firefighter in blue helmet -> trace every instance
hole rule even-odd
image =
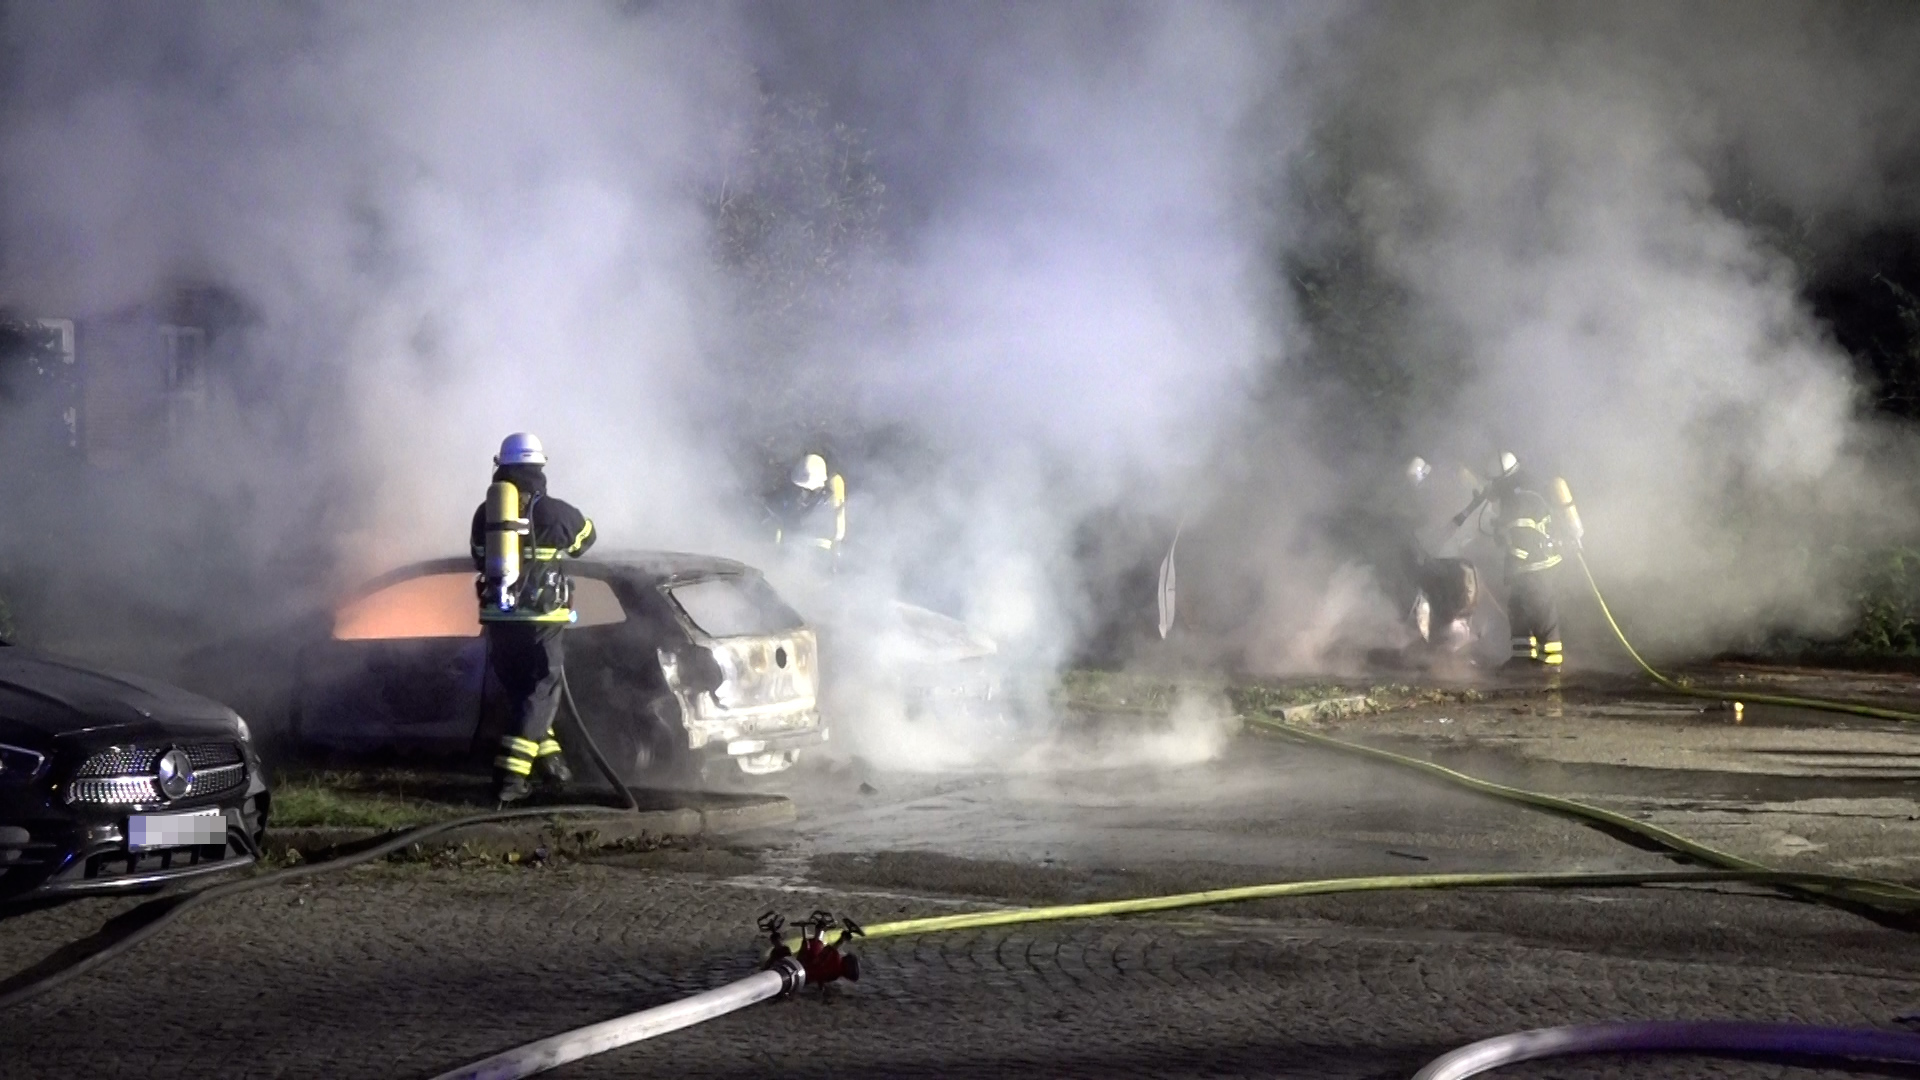
[[[486,634],[490,668],[510,699],[511,715],[495,764],[498,799],[504,803],[526,798],[536,769],[543,778],[562,783],[572,779],[553,728],[560,697],[564,654],[562,633],[573,620],[571,583],[561,569],[561,559],[582,555],[596,539],[594,524],[572,505],[547,494],[544,468],[548,460],[537,436],[517,432],[503,440],[486,501],[475,512],[471,529],[472,552],[479,576],[480,619]]]
[[[1562,564],[1565,549],[1579,543],[1581,527],[1563,479],[1543,484],[1522,468],[1513,452],[1500,451],[1492,461],[1488,483],[1454,522],[1461,523],[1483,503],[1492,510],[1494,535],[1503,549],[1510,629],[1509,669],[1557,672],[1564,659],[1555,592],[1556,568]]]

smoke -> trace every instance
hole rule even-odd
[[[714,278],[697,189],[734,147],[713,144],[707,133],[749,102],[750,72],[723,44],[725,19],[673,8],[628,12],[609,6],[355,7],[63,4],[10,6],[6,25],[10,72],[3,131],[6,296],[18,309],[108,323],[166,318],[153,310],[183,286],[213,286],[244,312],[223,328],[219,369],[190,424],[133,450],[165,451],[165,467],[134,461],[85,484],[107,493],[97,513],[73,523],[82,554],[51,571],[66,579],[101,578],[218,632],[412,558],[458,550],[500,434],[527,427],[546,434],[558,479],[627,547],[711,535],[715,449],[696,437],[681,399],[699,394]],[[171,558],[148,573],[123,575],[120,555],[156,538]],[[88,403],[92,441],[111,440],[132,422]]]
[[[1912,533],[1909,440],[1865,419],[1853,368],[1804,302],[1808,261],[1914,212],[1914,20],[1900,7],[1369,5],[1329,11],[1237,4],[764,4],[162,5],[12,4],[4,10],[8,75],[0,108],[0,295],[17,311],[109,321],[194,285],[230,298],[210,399],[168,452],[87,479],[84,501],[10,482],[74,541],[55,553],[16,516],[5,538],[15,567],[96,601],[73,632],[96,637],[110,624],[186,637],[232,631],[236,608],[284,612],[408,559],[459,550],[500,435],[529,428],[548,441],[554,490],[595,517],[608,548],[683,547],[766,561],[754,495],[777,459],[823,444],[852,487],[848,568],[859,596],[911,598],[970,621],[1013,662],[1052,669],[1119,623],[1151,628],[1151,597],[1132,589],[1183,520],[1199,621],[1224,627],[1195,660],[1235,655],[1266,671],[1323,664],[1342,636],[1385,634],[1386,611],[1330,525],[1411,454],[1476,463],[1500,445],[1571,481],[1589,525],[1592,558],[1639,628],[1692,648],[1724,645],[1759,627],[1837,628],[1848,605],[1849,554]]]
[[[1043,665],[1065,660],[1105,616],[1101,581],[1087,588],[1082,571],[1093,547],[1137,543],[1125,520],[1094,521],[1115,507],[1173,519],[1185,486],[1211,458],[1220,418],[1235,415],[1287,322],[1261,302],[1262,227],[1243,143],[1250,115],[1295,18],[1261,18],[1235,5],[912,5],[856,3],[809,9],[769,6],[757,48],[771,86],[819,96],[868,134],[889,187],[888,242],[870,261],[859,308],[847,312],[806,363],[807,376],[845,391],[844,413],[856,427],[907,426],[925,457],[903,464],[894,447],[853,463],[875,497],[866,528],[894,539],[887,557],[909,593],[933,583],[935,601],[994,635],[1006,649]],[[915,554],[929,550],[942,565],[928,568]]]
[[[1804,300],[1809,252],[1771,221],[1814,222],[1827,250],[1842,249],[1849,234],[1913,213],[1916,73],[1909,59],[1920,25],[1902,6],[1611,5],[1603,9],[1524,3],[1383,6],[1345,26],[1341,45],[1307,78],[1319,127],[1289,195],[1321,209],[1286,258],[1356,293],[1380,296],[1369,338],[1334,330],[1316,342],[1349,385],[1383,368],[1408,391],[1387,429],[1403,454],[1418,449],[1479,465],[1495,447],[1510,447],[1540,470],[1568,476],[1590,526],[1590,557],[1639,630],[1694,649],[1726,646],[1782,626],[1831,632],[1849,615],[1848,555],[1913,535],[1912,440],[1865,419],[1854,368]]]

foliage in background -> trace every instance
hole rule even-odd
[[[1920,656],[1920,548],[1902,547],[1883,553],[1868,570],[1858,596],[1859,622],[1853,631],[1841,644],[1843,651],[1853,654],[1875,656]]]

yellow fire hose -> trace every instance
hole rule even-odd
[[[1353,753],[1413,769],[1481,793],[1540,809],[1577,817],[1636,835],[1714,868],[1701,870],[1534,873],[1479,873],[1400,875],[1272,883],[1112,901],[995,910],[899,920],[866,926],[863,937],[882,938],[1171,911],[1270,899],[1367,892],[1488,888],[1590,888],[1732,883],[1771,886],[1858,912],[1862,909],[1905,920],[1920,911],[1920,889],[1861,877],[1776,870],[1599,807],[1482,780],[1430,762],[1332,738],[1262,717],[1253,720],[1257,726],[1308,744]],[[715,991],[526,1044],[442,1075],[435,1080],[521,1080],[558,1064],[663,1034],[685,1024],[660,1022],[659,1015],[688,1009],[716,994],[731,995],[724,1012],[773,995],[775,980],[771,972],[754,977],[766,985],[756,988],[743,981]],[[835,928],[821,935],[829,946],[843,942],[846,932]],[[1477,1071],[1456,1071],[1437,1075],[1465,1077]],[[802,944],[795,938],[785,941],[790,950]]]
[[[1409,768],[1488,796],[1584,820],[1634,835],[1713,869],[1703,871],[1443,874],[1403,875],[1273,883],[1134,899],[945,915],[874,924],[865,928],[865,936],[875,938],[1167,911],[1275,898],[1395,890],[1474,888],[1588,887],[1729,882],[1773,885],[1812,899],[1903,918],[1920,912],[1920,889],[1864,877],[1783,871],[1725,852],[1656,826],[1587,803],[1486,781],[1428,761],[1322,735],[1264,716],[1250,721],[1260,729],[1303,742]],[[830,931],[829,942],[840,940]]]
[[[1577,549],[1574,554],[1600,610],[1625,651],[1652,680],[1674,693],[1699,698],[1731,702],[1754,703],[1835,712],[1893,721],[1920,722],[1920,713],[1881,708],[1849,702],[1783,695],[1763,694],[1696,688],[1662,674],[1648,663],[1630,643],[1610,610],[1582,554]]]
[[[1367,892],[1496,888],[1560,888],[1739,883],[1826,890],[1860,889],[1888,884],[1849,876],[1780,871],[1762,867],[1751,870],[1734,870],[1430,874],[1363,877],[1273,883],[1123,900],[977,912],[894,921],[866,926],[864,936],[874,938],[982,929],[1024,924],[1152,913],[1270,899]],[[1920,907],[1920,891],[1906,890],[1909,903]]]
[[[1340,740],[1265,717],[1255,717],[1252,722],[1260,728],[1298,741],[1389,763],[1423,773],[1482,794],[1587,821],[1640,837],[1679,855],[1722,870],[1761,874],[1778,872],[1772,868],[1695,841],[1671,831],[1598,806],[1487,781],[1424,760],[1357,743]],[[1864,906],[1890,914],[1903,915],[1920,911],[1920,889],[1872,879],[1850,877],[1843,883],[1782,883],[1787,887],[1818,898]]]
[[[864,930],[864,937],[879,938],[1168,911],[1266,899],[1365,892],[1478,888],[1585,888],[1737,883],[1836,890],[1884,884],[1845,876],[1765,870],[1697,870],[1693,871],[1438,874],[1367,877],[1277,883],[1114,901],[989,911],[911,919],[871,925]],[[706,992],[530,1042],[435,1076],[434,1080],[521,1080],[565,1063],[651,1039],[795,990],[806,982],[790,956],[763,972]],[[821,935],[828,945],[840,944],[845,932],[835,928]],[[786,940],[789,949],[798,948],[800,940]]]
[[[899,920],[866,926],[863,937],[880,938],[1172,911],[1269,899],[1366,892],[1488,888],[1584,888],[1730,883],[1772,886],[1804,898],[1907,921],[1920,911],[1920,889],[1864,877],[1780,871],[1598,806],[1483,780],[1431,762],[1318,734],[1266,717],[1254,717],[1254,726],[1306,744],[1333,749],[1408,768],[1488,796],[1579,819],[1637,837],[1712,869],[1635,872],[1491,873],[1400,875],[1272,883],[1121,900],[975,912]],[[527,1044],[443,1076],[438,1080],[516,1080],[581,1056],[598,1053],[670,1030],[650,1021],[651,1015],[695,1001],[691,999]],[[1626,651],[1655,682],[1676,693],[1715,700],[1742,701],[1842,712],[1883,719],[1920,721],[1920,714],[1819,699],[1695,689],[1660,674],[1634,650],[1608,608],[1583,558],[1575,554],[1604,615]],[[1532,1039],[1517,1052],[1502,1044],[1497,1055],[1479,1043],[1432,1064],[1421,1076],[1465,1077],[1485,1070],[1478,1057],[1520,1060],[1549,1053],[1532,1044],[1547,1032],[1506,1038]],[[1781,1026],[1771,1034],[1803,1053],[1809,1033]],[[839,944],[846,932],[834,928],[821,935],[827,944]],[[1856,1040],[1875,1033],[1838,1033]],[[1474,1059],[1463,1064],[1452,1060],[1464,1054]],[[789,949],[800,946],[797,938],[786,941]],[[1652,1049],[1672,1049],[1662,1042]]]

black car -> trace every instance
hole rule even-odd
[[[817,701],[817,646],[814,632],[754,568],[728,559],[670,552],[596,554],[567,564],[578,619],[567,631],[566,671],[581,714],[596,741],[627,780],[675,778],[716,765],[731,773],[770,774],[790,768],[803,748],[827,741]],[[312,637],[298,647],[291,717],[297,751],[392,759],[403,756],[490,759],[501,724],[500,689],[488,676],[470,557],[450,557],[407,566],[376,579],[306,631]]]
[[[32,649],[0,645],[0,899],[140,887],[246,866],[256,861],[269,810],[269,792],[245,722],[225,705],[152,680],[105,672]]]

